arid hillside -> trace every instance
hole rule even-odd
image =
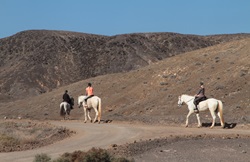
[[[82,95],[88,82],[92,83],[95,89],[95,95],[99,96],[102,100],[102,117],[103,121],[112,120],[140,121],[148,123],[159,123],[163,124],[176,123],[184,123],[187,112],[187,108],[184,104],[181,108],[177,108],[177,100],[179,95],[184,94],[194,95],[198,90],[200,81],[205,82],[206,93],[207,97],[212,97],[222,100],[224,105],[224,114],[226,123],[250,123],[250,39],[241,39],[204,48],[184,53],[155,62],[149,65],[129,72],[125,72],[103,75],[90,78],[62,87],[56,88],[49,92],[33,97],[6,103],[1,103],[1,107],[0,118],[6,116],[10,118],[14,118],[18,117],[43,120],[46,119],[61,119],[59,115],[59,105],[62,100],[62,94],[67,89],[70,95],[74,97],[77,103],[77,96]],[[83,119],[83,109],[78,109],[76,105],[71,114],[72,119]],[[200,114],[203,123],[211,122],[211,117],[209,112]],[[192,116],[190,121],[196,121],[196,117]]]
[[[0,102],[7,102],[32,96],[36,96],[51,91],[56,88],[71,84],[85,79],[97,76],[139,69],[146,66],[169,57],[179,54],[234,40],[238,40],[250,36],[247,34],[223,35],[208,36],[186,35],[171,33],[143,33],[118,35],[109,37],[105,36],[63,31],[31,30],[21,32],[6,38],[0,39]]]

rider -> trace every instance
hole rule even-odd
[[[69,97],[68,92],[66,89],[65,92],[63,95],[63,102],[67,102],[69,105],[70,103],[71,109],[73,109],[73,106],[71,102],[70,95]]]
[[[205,98],[206,98],[205,94],[205,90],[203,82],[200,82],[200,88],[198,92],[195,96],[194,102],[195,106],[194,112],[195,111],[197,114],[199,112],[197,106],[199,103],[200,102]]]
[[[85,99],[85,103],[88,103],[87,102],[87,100],[92,97],[94,96],[94,90],[91,83],[88,83],[88,85],[86,89],[86,95],[87,97]],[[87,105],[87,104],[86,104],[86,105]]]

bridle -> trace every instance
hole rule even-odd
[[[190,100],[186,101],[187,104],[189,102],[194,99],[192,97]]]
[[[181,101],[181,105],[178,101],[178,105],[179,107],[183,104],[183,100],[182,102],[181,98],[180,96],[179,101]],[[189,100],[185,102],[187,103],[193,100],[193,98],[192,98]]]

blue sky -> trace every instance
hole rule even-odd
[[[0,38],[10,36],[24,30],[38,29],[59,30],[73,31],[87,33],[112,36],[113,35],[130,33],[153,32],[173,32],[185,34],[210,35],[215,34],[250,33],[250,0],[0,0]]]

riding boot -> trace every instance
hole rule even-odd
[[[197,107],[197,106],[196,104],[194,111],[195,113],[199,113],[199,111]]]
[[[88,98],[88,97],[84,99],[84,104],[85,102],[84,107],[88,108],[87,102]]]

